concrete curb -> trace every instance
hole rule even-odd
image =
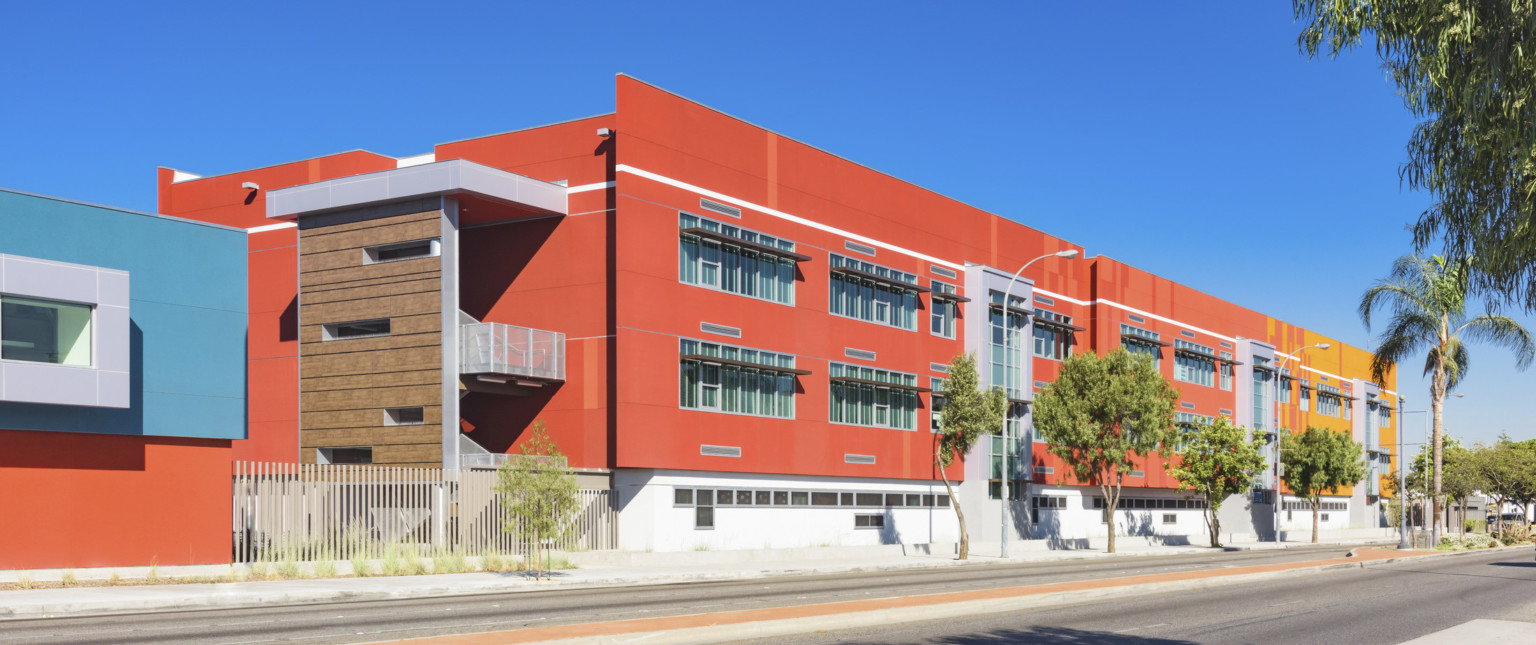
[[[1136,558],[1221,552],[1209,547],[1183,547],[1156,551],[1108,554],[1092,551],[1044,559],[1007,559],[938,560],[852,565],[805,565],[771,569],[693,572],[689,573],[623,575],[594,580],[572,580],[482,579],[486,574],[447,574],[396,578],[374,577],[362,579],[273,581],[122,587],[89,587],[0,593],[0,622],[11,620],[262,607],[333,602],[351,602],[622,587],[747,580],[784,577],[933,569],[956,567]],[[35,601],[7,602],[4,594],[35,593],[43,597]],[[55,600],[48,596],[67,596]]]
[[[1339,563],[1278,571],[1243,574],[1188,580],[1159,582],[994,599],[952,602],[933,605],[710,626],[663,631],[637,632],[591,637],[520,642],[533,642],[551,645],[573,645],[577,643],[627,644],[642,640],[648,645],[692,645],[749,639],[782,637],[820,631],[830,631],[1026,610],[1161,593],[1220,587],[1308,576],[1330,571],[1372,567],[1391,564],[1506,551],[1529,550],[1529,545],[1391,558],[1354,563]]]

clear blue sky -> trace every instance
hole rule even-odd
[[[1122,3],[1109,10],[1099,5],[833,2],[669,3],[660,11],[639,4],[378,2],[338,8],[321,3],[13,3],[1,43],[0,186],[153,211],[157,165],[210,175],[359,148],[397,156],[427,152],[436,143],[611,111],[614,74],[620,71],[883,171],[1076,242],[1089,249],[1366,348],[1370,342],[1353,309],[1361,292],[1409,247],[1406,229],[1427,199],[1400,189],[1397,171],[1413,123],[1369,52],[1331,62],[1302,59],[1288,3]],[[1536,373],[1518,373],[1502,351],[1476,346],[1465,398],[1448,403],[1447,428],[1472,440],[1536,436],[1527,411]],[[1415,409],[1427,405],[1427,387],[1410,367],[1401,387]]]

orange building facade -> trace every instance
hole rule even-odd
[[[361,151],[211,177],[160,169],[161,212],[248,230],[249,438],[232,442],[236,460],[494,467],[541,421],[587,485],[619,490],[621,547],[659,550],[954,541],[958,533],[949,504],[963,504],[974,540],[1003,535],[1001,480],[1013,482],[1009,539],[1102,537],[1094,488],[1075,485],[1030,428],[1030,404],[1068,355],[1123,347],[1156,355],[1161,370],[1182,391],[1180,422],[1191,423],[1222,416],[1262,432],[1318,426],[1351,433],[1368,448],[1373,480],[1332,498],[1326,529],[1381,527],[1380,477],[1392,470],[1385,448],[1396,443],[1396,384],[1369,382],[1369,353],[1114,261],[1017,222],[974,208],[621,75],[614,113],[440,145],[428,154],[399,159]],[[976,354],[985,383],[1009,388],[1013,446],[989,438],[946,473],[960,488],[951,501],[934,465],[934,428],[941,413],[944,364],[962,351]],[[1155,456],[1129,481],[1121,531],[1201,537],[1198,507],[1183,499]],[[421,377],[408,385],[431,400],[389,402],[388,384],[369,381],[367,398],[326,394],[337,377],[315,357],[353,348],[380,354],[360,356],[374,375],[413,351]],[[425,263],[439,353],[406,344],[387,304],[416,292],[384,291],[379,272],[403,275],[407,262]],[[1273,532],[1272,480],[1230,510],[1233,531],[1261,536]],[[366,229],[406,212],[427,213],[438,228],[418,240],[366,241]],[[331,230],[364,239],[355,266],[301,263]],[[355,304],[310,310],[320,273],[354,271]],[[421,407],[427,429],[394,429],[389,414]],[[396,450],[382,440],[409,432],[437,451]],[[1040,259],[1013,282],[1013,271],[1033,259],[1066,250],[1079,257]],[[334,421],[359,410],[384,422]],[[1281,515],[1282,530],[1311,518]]]

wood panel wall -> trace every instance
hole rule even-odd
[[[364,265],[365,247],[439,237],[441,211],[435,211],[386,216],[329,225],[311,223],[301,228],[299,239],[300,403],[302,463],[317,463],[317,448],[372,446],[374,464],[438,468],[442,466],[442,408],[441,257],[430,257]],[[386,337],[324,341],[321,333],[323,324],[389,318],[392,332]],[[423,406],[423,425],[385,426],[385,408]]]

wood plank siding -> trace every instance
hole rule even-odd
[[[323,220],[302,225],[299,235],[300,403],[302,463],[317,463],[317,449],[329,447],[372,447],[373,464],[438,468],[442,466],[442,259],[436,256],[366,264],[366,247],[437,238],[441,229],[440,210],[349,220],[345,217],[330,219],[343,222],[329,225]],[[390,319],[389,336],[334,340],[324,340],[324,325],[372,319]],[[417,425],[386,425],[386,408],[423,407],[424,423]]]

